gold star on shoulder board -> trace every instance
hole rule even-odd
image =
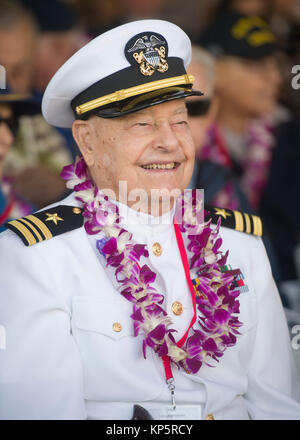
[[[214,208],[215,210],[215,215],[218,215],[222,216],[225,220],[228,215],[228,217],[232,215],[229,213],[224,209],[218,208]]]
[[[55,224],[56,226],[58,223],[58,221],[64,221],[63,219],[59,217],[57,213],[49,214],[51,213],[47,213],[45,214],[49,217],[45,220],[48,221],[53,221]]]

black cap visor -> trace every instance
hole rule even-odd
[[[103,118],[114,118],[123,116],[146,108],[166,102],[191,96],[203,96],[202,92],[193,90],[188,87],[170,87],[149,92],[111,104],[93,110],[85,114],[81,119],[86,119],[93,114]]]

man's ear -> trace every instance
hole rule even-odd
[[[79,120],[75,120],[72,126],[72,133],[75,140],[78,146],[87,165],[90,167],[94,165],[94,159],[93,136],[93,125],[88,121]]]

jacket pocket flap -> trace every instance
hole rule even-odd
[[[130,335],[133,336],[133,321],[130,317],[132,311],[131,304],[117,301],[109,301],[105,302],[96,300],[98,299],[87,297],[75,297],[72,301],[72,308],[73,312],[72,317],[73,323],[77,329],[86,331],[99,333],[109,337],[112,339],[117,340]]]

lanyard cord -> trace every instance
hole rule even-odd
[[[174,223],[174,228],[178,246],[186,278],[191,295],[194,313],[191,321],[189,325],[187,330],[181,339],[177,342],[177,346],[181,348],[184,344],[187,338],[189,332],[191,328],[194,324],[196,320],[196,302],[194,289],[191,280],[188,260],[186,252],[183,241],[182,235],[180,229],[178,225]],[[165,372],[166,381],[171,392],[172,403],[174,410],[176,405],[175,406],[174,392],[175,388],[174,383],[170,360],[169,356],[162,356],[162,359]]]
[[[8,203],[3,212],[1,213],[0,214],[0,225],[4,224],[7,219],[8,219],[11,212],[14,204],[14,200],[11,198],[8,202]]]

